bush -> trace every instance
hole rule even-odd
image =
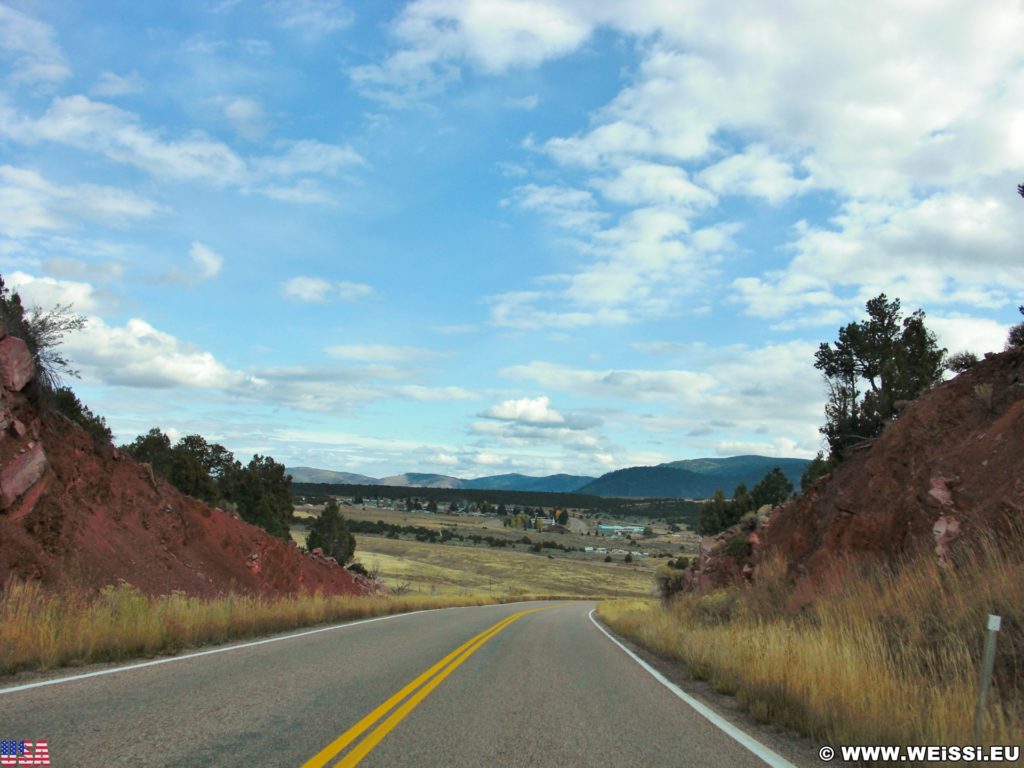
[[[955,373],[961,373],[971,368],[979,362],[977,355],[968,351],[962,351],[950,355],[947,361],[947,368]]]
[[[627,553],[622,561],[626,563],[631,563],[633,562],[633,558],[631,553]]]

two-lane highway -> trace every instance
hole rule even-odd
[[[767,748],[757,754],[715,725],[654,678],[601,631],[589,617],[593,602],[544,602],[430,611],[299,633],[113,672],[61,678],[0,690],[0,739],[47,740],[54,768],[103,765],[130,766],[373,766],[757,766],[778,757]]]

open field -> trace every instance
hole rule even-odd
[[[341,513],[347,519],[364,522],[382,521],[391,525],[420,527],[465,536],[478,535],[499,537],[518,544],[524,535],[537,542],[548,541],[580,549],[579,553],[555,553],[560,557],[566,556],[600,561],[604,558],[594,553],[585,556],[581,551],[587,546],[649,552],[653,558],[696,553],[699,537],[686,529],[672,533],[663,523],[648,523],[656,535],[649,537],[637,536],[633,545],[625,538],[587,535],[596,531],[597,519],[573,517],[569,520],[570,533],[543,532],[505,527],[501,518],[494,516],[453,515],[403,510],[346,504],[341,504]],[[299,520],[316,518],[323,507],[315,505],[301,505],[296,507],[295,514]],[[293,536],[298,543],[304,544],[305,528],[297,528]],[[607,517],[606,522],[619,522]],[[357,538],[364,536],[357,531]]]
[[[483,547],[471,547],[389,539],[373,536],[359,536],[355,558],[371,571],[379,569],[381,581],[391,589],[405,584],[411,593],[434,595],[461,595],[472,594],[513,596],[528,594],[549,594],[591,596],[640,596],[649,594],[652,586],[652,568],[618,563],[588,562],[557,556],[551,560],[547,556]]]
[[[1002,615],[1004,625],[998,641],[993,688],[981,743],[1020,744],[1024,738],[1024,607],[1024,550],[1018,541],[1009,545],[990,541],[977,552],[962,553],[955,565],[943,567],[927,555],[895,569],[851,570],[806,605],[793,604],[781,564],[752,586],[720,590],[704,596],[680,595],[667,605],[652,600],[604,602],[598,614],[613,629],[666,658],[682,662],[693,675],[736,697],[758,718],[832,744],[976,744],[971,732],[987,613]]]

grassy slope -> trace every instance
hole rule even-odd
[[[669,659],[683,662],[696,677],[709,680],[719,690],[736,694],[741,704],[761,719],[834,744],[972,744],[971,731],[987,613],[1003,615],[992,702],[984,729],[984,743],[1021,743],[1024,732],[1024,549],[1010,552],[990,544],[978,552],[963,554],[955,565],[942,567],[926,556],[894,571],[847,573],[832,591],[799,610],[792,608],[780,568],[753,587],[724,590],[701,597],[680,595],[668,606],[651,601],[616,601],[602,604],[598,613],[613,629]]]

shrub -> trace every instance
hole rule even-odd
[[[947,368],[955,373],[961,373],[971,368],[979,362],[977,355],[968,351],[962,351],[950,355],[947,361]]]

